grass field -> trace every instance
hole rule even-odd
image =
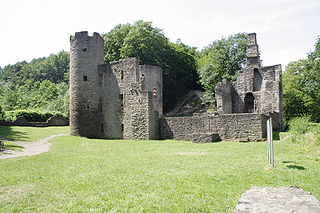
[[[253,143],[243,143],[223,142],[207,144],[198,144],[181,141],[125,141],[89,139],[71,136],[65,136],[51,140],[52,145],[49,152],[35,156],[0,160],[0,212],[152,212],[232,212],[242,193],[254,186],[281,186],[296,185],[311,192],[320,200],[320,159],[308,153],[300,145],[282,141],[275,142],[275,169],[269,166],[267,160],[267,147],[265,142]],[[39,131],[33,128],[23,128],[15,127],[16,140],[36,137],[32,132]]]
[[[14,141],[27,142],[35,141],[41,138],[56,134],[68,133],[69,127],[61,126],[63,127],[29,127],[9,126],[0,126],[0,136]]]

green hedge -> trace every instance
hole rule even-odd
[[[28,110],[15,110],[13,111],[5,111],[2,115],[2,120],[9,121],[13,122],[12,121],[16,120],[17,117],[22,116],[28,121],[31,122],[44,122],[48,119],[53,116],[57,116],[68,119],[66,116],[59,112],[50,111],[46,111]]]

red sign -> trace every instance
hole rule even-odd
[[[157,89],[155,87],[153,90],[153,97],[156,98],[157,98]]]

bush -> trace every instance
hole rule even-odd
[[[57,116],[68,119],[67,118],[66,116],[59,112],[50,111],[46,111],[28,110],[16,110],[12,111],[8,111],[4,112],[3,117],[4,120],[7,121],[11,121],[11,122],[17,119],[17,117],[22,116],[28,121],[31,122],[44,122],[48,119],[53,116]]]
[[[291,141],[294,143],[309,143],[313,142],[318,145],[320,145],[320,124],[311,122],[309,117],[298,117],[291,119],[289,122],[289,132],[291,136]]]

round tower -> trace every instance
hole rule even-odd
[[[101,101],[99,86],[99,74],[98,65],[103,64],[104,60],[104,42],[102,38],[98,33],[94,33],[93,36],[89,36],[87,31],[75,33],[75,36],[70,36],[70,134],[73,135],[88,137],[93,137],[97,138],[101,137],[101,132],[103,128],[101,122],[101,109],[99,109],[99,100]]]

